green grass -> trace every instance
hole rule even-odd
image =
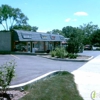
[[[21,100],[82,100],[84,99],[80,96],[75,83],[74,80],[74,79],[73,75],[68,72],[67,72],[63,71],[65,72],[60,72],[60,73],[53,76],[45,79],[43,80],[41,80],[30,85],[24,87],[26,91],[30,92],[27,95],[20,99]]]

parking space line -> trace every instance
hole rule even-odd
[[[15,58],[20,59],[20,58],[16,56],[11,54],[11,56]]]

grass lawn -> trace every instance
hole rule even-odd
[[[54,75],[51,77],[44,79],[43,79],[39,81],[24,87],[26,91],[30,92],[29,93],[19,100],[82,100],[84,99],[80,96],[75,83],[74,81],[74,77],[71,73],[63,71],[64,72],[59,72],[58,74]]]

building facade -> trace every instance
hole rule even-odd
[[[64,36],[57,34],[51,34],[36,32],[27,31],[19,30],[13,30],[10,32],[6,32],[8,33],[2,32],[4,33],[0,32],[0,47],[1,45],[0,51],[2,50],[6,50],[16,52],[29,52],[33,53],[38,52],[48,52],[55,49],[56,47],[60,47],[62,45],[62,41],[64,41]]]

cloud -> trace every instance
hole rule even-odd
[[[71,20],[74,21],[74,22],[78,20],[76,19]]]
[[[71,18],[68,18],[64,21],[67,22],[71,21]]]
[[[76,22],[78,20],[76,19],[67,18],[65,21],[66,22],[70,22],[71,21]]]
[[[74,14],[74,15],[79,16],[88,16],[88,13],[84,12],[77,12],[75,13]]]

